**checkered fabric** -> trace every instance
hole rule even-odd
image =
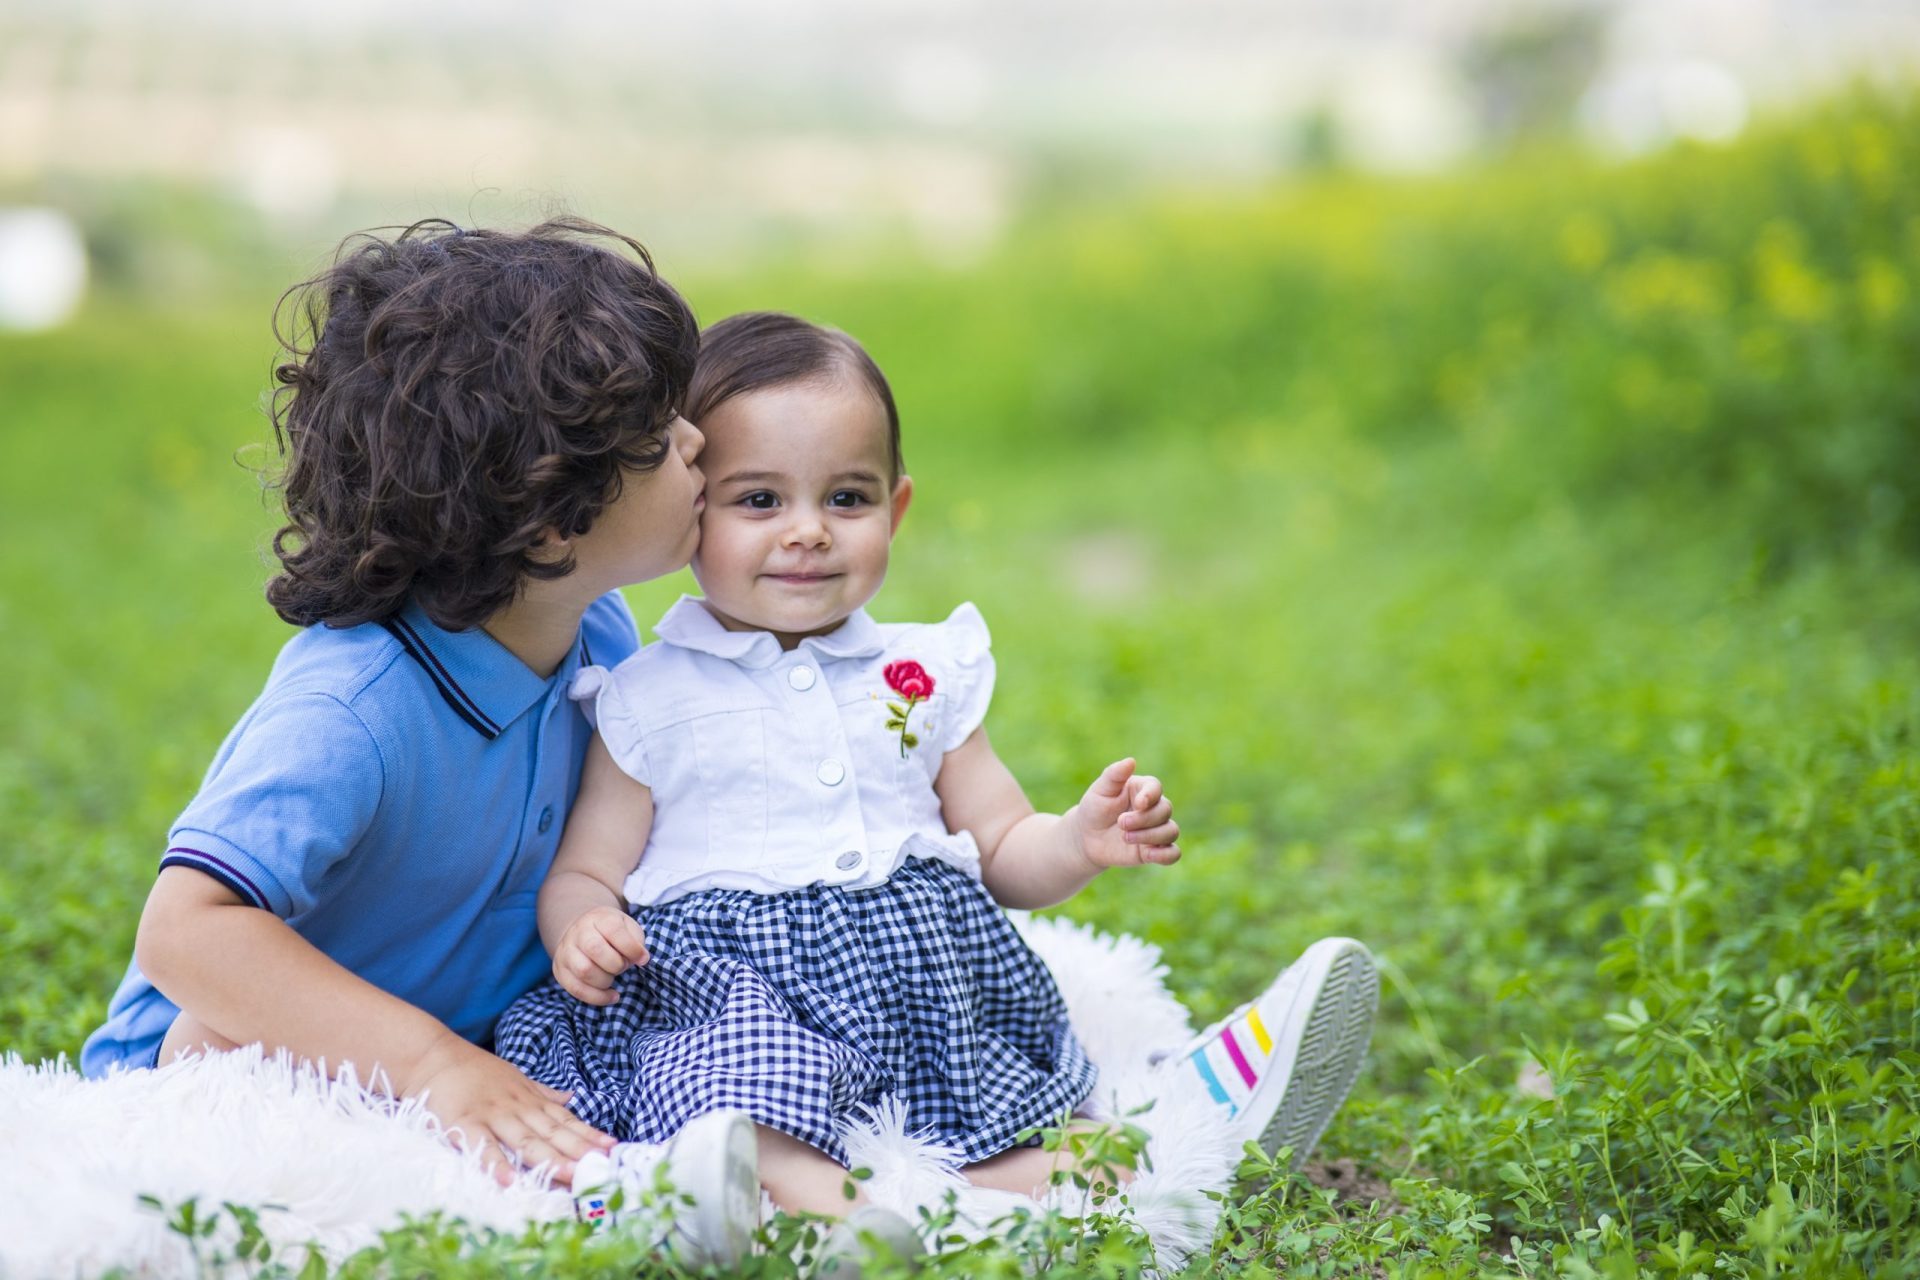
[[[575,1000],[550,980],[512,1005],[499,1023],[495,1051],[541,1083],[574,1094],[570,1106],[582,1119],[623,1141],[663,1141],[701,1113],[734,1107],[847,1163],[840,1127],[863,1107],[893,1093],[907,1105],[910,1129],[926,1131],[971,1163],[1015,1146],[1022,1129],[1056,1122],[1091,1093],[1096,1072],[1068,1025],[1064,1003],[1050,975],[977,880],[943,862],[910,858],[885,884],[859,890],[817,885],[780,894],[711,890],[633,912],[647,933],[652,960],[618,979],[619,1003],[599,1008]]]

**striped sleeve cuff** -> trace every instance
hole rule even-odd
[[[183,846],[175,846],[167,850],[160,863],[161,870],[171,866],[187,866],[208,875],[225,886],[252,906],[271,911],[269,902],[258,886],[242,871],[218,856],[196,849]]]

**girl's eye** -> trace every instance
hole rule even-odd
[[[848,490],[842,490],[834,493],[830,499],[830,506],[844,509],[856,507],[867,502],[866,496],[858,491]]]
[[[741,504],[752,510],[770,510],[777,506],[777,497],[769,491],[754,491],[745,495],[739,500]]]

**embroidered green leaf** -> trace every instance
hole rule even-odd
[[[888,708],[895,716],[903,718],[907,716],[908,712],[907,708],[903,707],[899,703],[890,701],[886,704]]]
[[[905,746],[909,748],[917,747],[919,740],[917,736],[911,733],[905,733],[902,740]]]
[[[893,730],[905,729],[905,721],[897,717],[889,719],[886,723],[886,728]]]

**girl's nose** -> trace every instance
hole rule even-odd
[[[783,542],[787,547],[825,549],[831,546],[831,536],[826,523],[817,513],[810,509],[803,508],[797,511],[785,528]]]

